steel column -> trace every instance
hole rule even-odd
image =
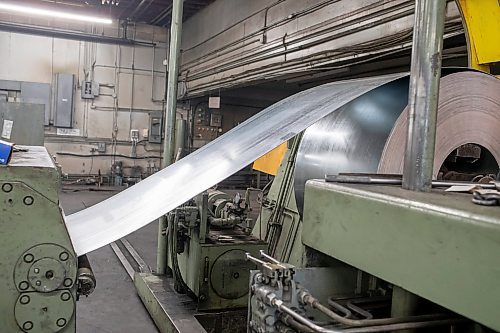
[[[415,21],[413,37],[411,72],[409,95],[408,132],[404,165],[403,188],[415,191],[430,191],[434,159],[436,121],[439,90],[439,81],[441,73],[441,64],[446,4],[446,0],[416,0],[415,11]]]
[[[175,145],[174,149],[175,155],[175,161],[176,161],[184,156],[185,151],[186,133],[187,124],[187,120],[181,118],[177,120],[175,135]]]
[[[173,161],[175,138],[175,123],[177,103],[177,91],[179,64],[180,47],[182,32],[183,4],[183,0],[173,0],[172,18],[171,22],[170,37],[168,71],[166,87],[165,126],[163,151],[162,168],[169,166]],[[166,218],[162,216],[159,220],[157,259],[157,274],[165,274],[167,265],[167,261],[166,256],[167,252],[167,248],[165,232],[166,228]]]

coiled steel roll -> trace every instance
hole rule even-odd
[[[405,77],[383,85],[361,96],[333,112],[306,130],[299,148],[296,161],[294,183],[295,195],[299,212],[302,212],[305,183],[310,179],[323,179],[325,175],[333,175],[345,172],[372,173],[402,173],[406,138],[407,114],[407,105],[409,78]],[[500,80],[488,74],[470,71],[443,70],[447,75],[441,79],[439,103],[434,174],[436,175],[447,156],[455,149],[466,143],[478,144],[489,150],[498,163],[500,159]]]

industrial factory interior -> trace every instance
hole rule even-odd
[[[423,333],[500,333],[500,0],[0,0],[0,333],[367,333],[372,332]]]

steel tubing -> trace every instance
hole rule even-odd
[[[174,158],[175,142],[175,125],[177,102],[178,74],[179,70],[179,60],[182,31],[183,9],[183,0],[173,0],[173,7],[170,34],[170,44],[169,51],[168,72],[166,86],[166,100],[164,120],[164,132],[163,155],[161,163],[162,168],[165,168],[172,164]],[[165,232],[167,225],[166,217],[160,216],[158,223],[157,265],[157,274],[166,274],[167,258],[166,256],[167,248]]]
[[[439,82],[441,75],[441,64],[446,4],[446,0],[416,0],[415,13],[415,21],[413,38],[411,71],[410,76],[408,122],[408,132],[405,155],[405,163],[403,175],[403,188],[415,191],[431,191],[431,186],[434,156],[438,99],[439,93]]]

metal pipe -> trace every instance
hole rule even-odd
[[[175,144],[174,151],[178,154],[180,149],[181,152],[179,158],[176,157],[175,160],[180,159],[184,156],[185,148],[186,136],[187,120],[180,118],[178,118],[176,123],[175,138]]]
[[[364,174],[350,175],[325,175],[325,181],[329,182],[359,184],[390,185],[402,185],[403,181],[400,175],[391,175],[388,177],[382,174],[376,175]],[[495,189],[496,187],[493,182],[489,183],[482,183],[458,181],[436,180],[432,180],[430,185],[434,188],[439,188],[457,186],[475,186],[479,188],[486,189]]]
[[[330,318],[337,322],[347,326],[356,327],[374,326],[389,325],[403,323],[416,322],[420,322],[432,320],[443,319],[444,315],[440,314],[433,314],[417,316],[410,316],[393,318],[367,319],[363,319],[359,320],[355,319],[350,319],[343,316],[339,315],[320,303],[317,299],[311,296],[306,295],[303,299],[304,302],[309,305],[313,308],[318,310]],[[329,304],[336,303],[332,300],[329,300]]]
[[[376,326],[342,329],[334,329],[336,328],[329,329],[318,325],[297,313],[287,306],[279,299],[273,299],[271,304],[279,310],[279,311],[289,315],[296,321],[314,331],[320,333],[357,333],[380,332],[392,331],[396,330],[414,328],[420,328],[451,325],[463,322],[466,319],[447,319],[427,321],[413,322],[402,323]]]
[[[177,102],[177,85],[179,66],[180,45],[182,33],[183,0],[173,0],[173,4],[171,24],[168,71],[166,86],[165,125],[165,134],[163,150],[164,155],[161,166],[164,168],[170,165],[173,161],[175,138],[175,122]],[[165,233],[167,223],[165,216],[159,219],[157,256],[157,274],[165,274],[167,266],[167,245]]]
[[[281,262],[272,257],[268,255],[262,250],[260,250],[260,253],[261,257],[266,259],[275,264],[281,264]]]
[[[12,32],[17,33],[42,36],[50,37],[73,40],[102,43],[106,44],[139,46],[152,47],[156,45],[155,43],[136,41],[125,38],[121,38],[91,34],[74,31],[61,30],[31,25],[17,24],[9,22],[0,22],[0,31]]]
[[[446,0],[416,0],[415,11],[415,20],[413,38],[408,110],[408,130],[405,159],[404,163],[403,188],[414,191],[422,191],[427,192],[431,190],[431,185],[434,161],[435,139],[439,85],[439,81],[441,74],[441,65],[446,4]]]
[[[172,163],[174,152],[175,130],[175,122],[177,102],[177,89],[179,66],[179,60],[182,29],[183,0],[174,0],[173,3],[172,18],[170,36],[169,61],[168,66],[168,72],[166,86],[165,126],[165,132],[164,151],[165,157],[162,167],[166,167]]]
[[[347,318],[351,318],[352,316],[352,312],[348,309],[342,305],[334,301],[330,298],[328,301],[329,306],[338,311],[343,313],[345,315],[342,317]]]

